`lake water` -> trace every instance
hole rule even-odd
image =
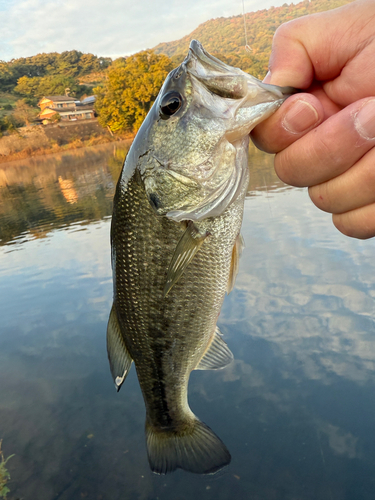
[[[193,411],[217,433],[231,451],[232,464],[215,476],[196,476],[180,470],[168,476],[152,475],[148,465],[144,434],[145,409],[134,368],[118,394],[110,376],[106,350],[106,325],[112,301],[109,235],[113,193],[127,146],[119,143],[0,165],[0,437],[5,456],[16,454],[7,464],[11,475],[9,499],[38,500],[158,500],[228,500],[374,500],[375,494],[375,337],[374,322],[375,240],[359,241],[346,238],[335,230],[328,215],[318,211],[310,202],[306,190],[288,188],[277,179],[272,168],[272,157],[251,150],[252,177],[242,231],[246,244],[235,289],[225,300],[218,323],[236,359],[223,371],[192,372],[188,396]]]

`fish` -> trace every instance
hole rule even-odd
[[[146,409],[145,433],[149,464],[152,471],[158,474],[166,474],[179,468],[196,474],[213,474],[230,463],[231,456],[226,446],[216,434],[191,411],[187,394],[190,373],[194,370],[222,369],[233,361],[233,356],[216,324],[225,295],[233,288],[243,243],[240,232],[245,197],[249,181],[248,156],[249,133],[254,126],[271,115],[294,90],[268,85],[245,73],[222,62],[205,51],[198,41],[192,39],[186,59],[168,75],[153,105],[138,132],[128,153],[116,188],[111,229],[111,251],[114,292],[107,330],[107,348],[110,367],[116,389],[120,390],[134,362]]]

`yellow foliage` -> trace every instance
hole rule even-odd
[[[157,55],[152,50],[141,52],[129,57],[117,59],[108,70],[106,82],[93,90],[97,97],[95,106],[100,124],[104,127],[108,127],[114,132],[137,131],[146,116],[156,97],[166,77],[173,66],[172,61],[166,55]]]

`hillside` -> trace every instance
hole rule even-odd
[[[79,97],[91,88],[84,88],[84,83],[89,87],[103,80],[105,70],[113,61],[109,58],[98,57],[92,54],[83,53],[75,50],[60,53],[42,53],[30,57],[14,59],[8,62],[0,61],[0,92],[11,94],[25,98],[31,103],[35,104],[42,95],[55,95],[64,94],[67,87],[71,90],[70,94]]]
[[[113,132],[135,132],[150,108],[164,79],[169,71],[183,60],[187,53],[191,38],[198,39],[210,53],[231,65],[238,67],[261,79],[266,75],[271,48],[273,35],[279,25],[295,18],[339,7],[354,0],[305,0],[299,3],[247,13],[246,18],[247,43],[252,49],[245,50],[244,16],[240,15],[227,18],[222,17],[210,20],[200,25],[191,33],[176,41],[158,44],[153,50],[143,51],[133,55],[115,60],[73,50],[61,53],[39,54],[31,57],[15,59],[7,63],[0,60],[0,133],[13,130],[23,124],[32,121],[32,116],[25,120],[21,119],[17,107],[33,106],[30,112],[37,113],[36,105],[39,98],[44,95],[62,95],[69,89],[69,95],[79,99],[82,95],[95,93],[97,95],[96,110],[99,116],[99,123]],[[22,100],[20,105],[16,100]]]
[[[288,5],[246,13],[247,44],[252,48],[251,53],[245,50],[244,20],[242,15],[212,19],[198,26],[193,32],[178,40],[166,43],[160,43],[153,49],[156,53],[168,55],[177,63],[183,60],[187,53],[189,45],[191,39],[197,39],[202,43],[206,50],[232,65],[238,66],[258,77],[263,78],[267,69],[268,59],[270,54],[273,34],[279,25],[292,19],[306,15],[328,10],[350,3],[354,0],[305,0],[299,3]]]

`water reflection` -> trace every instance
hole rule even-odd
[[[16,238],[23,240],[45,237],[53,228],[63,227],[75,222],[85,223],[111,215],[114,188],[125,156],[130,144],[126,142],[94,147],[45,157],[36,157],[0,165],[0,244],[4,244]]]
[[[101,171],[110,172],[115,159],[111,147],[97,164],[93,155],[85,168],[80,163],[84,151],[66,168],[67,176],[41,157],[45,179],[50,177],[50,195],[30,181],[42,169],[38,159],[17,185],[21,161],[6,169],[8,185],[4,186],[13,222],[2,204],[0,226],[9,225],[8,235],[0,249],[0,436],[5,456],[17,454],[8,464],[12,478],[9,498],[70,500],[75,498],[108,499],[240,499],[373,500],[375,386],[373,302],[374,296],[374,241],[352,241],[335,231],[328,216],[313,207],[304,189],[284,189],[273,177],[271,164],[264,160],[264,183],[262,169],[253,177],[252,196],[247,200],[243,232],[246,243],[236,287],[226,299],[218,322],[235,357],[234,363],[221,372],[193,372],[188,395],[193,411],[212,426],[231,451],[232,463],[224,473],[215,478],[193,476],[181,471],[163,478],[150,474],[144,440],[144,404],[133,369],[119,395],[115,392],[108,368],[104,334],[113,296],[109,254],[110,177],[90,171],[90,165],[101,165]],[[79,211],[63,197],[58,181],[60,175],[64,180],[84,178],[73,186],[79,197],[82,192],[90,209],[80,218]],[[36,190],[31,197],[36,204],[23,203],[19,190],[27,186]],[[56,200],[62,210],[46,209],[45,199]],[[40,229],[44,238],[34,237]]]

